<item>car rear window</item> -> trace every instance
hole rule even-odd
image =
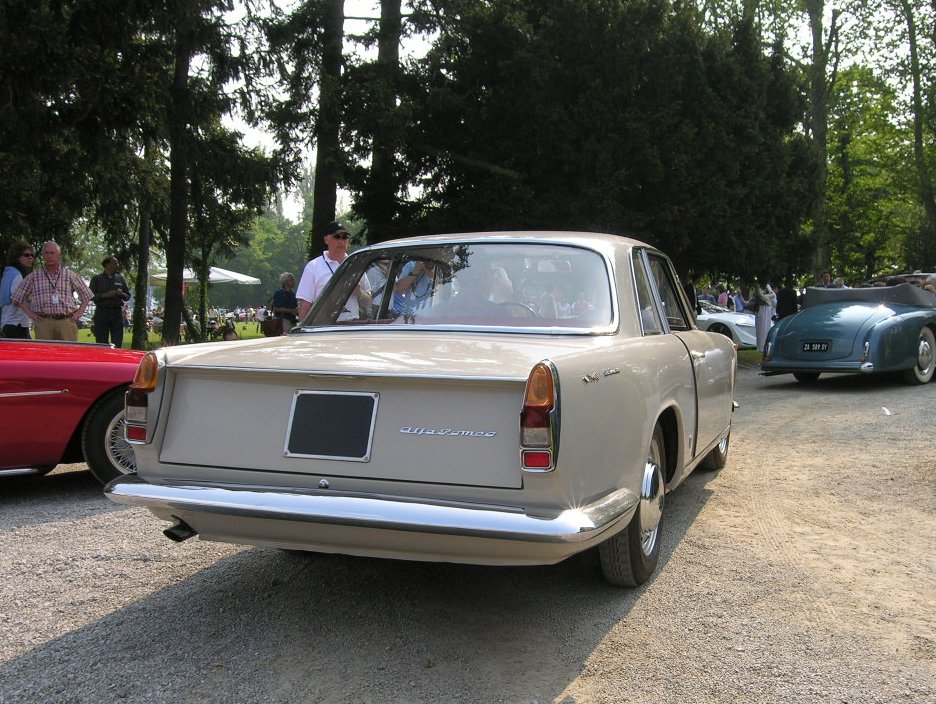
[[[303,324],[304,328],[341,325],[380,325],[469,326],[540,329],[553,327],[566,330],[604,328],[613,322],[612,290],[604,257],[592,250],[568,245],[545,243],[465,243],[366,250],[351,256],[338,270]]]

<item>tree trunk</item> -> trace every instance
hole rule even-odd
[[[827,74],[831,49],[837,32],[837,13],[833,13],[828,39],[823,36],[823,28],[824,0],[806,0],[805,5],[808,16],[811,35],[812,50],[809,80],[809,126],[817,156],[816,187],[816,199],[812,215],[816,248],[816,273],[827,268],[829,264],[827,207],[826,200],[828,172],[827,163],[828,101],[828,83]]]
[[[323,50],[320,86],[319,111],[315,128],[316,154],[312,227],[309,244],[309,258],[317,256],[324,248],[322,234],[326,225],[336,217],[337,190],[341,163],[339,143],[341,119],[341,89],[340,85],[343,60],[343,48],[344,0],[325,0],[325,23],[323,34]]]
[[[396,235],[393,225],[397,210],[395,167],[397,120],[396,98],[398,91],[399,56],[402,28],[401,0],[381,0],[381,15],[378,38],[377,74],[381,83],[380,104],[376,106],[378,118],[372,144],[372,161],[367,191],[362,199],[368,206],[364,214],[367,220],[369,243],[382,242]]]
[[[907,26],[911,73],[914,140],[913,144],[914,160],[918,184],[918,191],[926,216],[922,245],[920,255],[925,261],[914,262],[916,266],[923,267],[936,256],[936,200],[934,196],[932,180],[926,161],[924,147],[924,111],[922,95],[922,80],[917,41],[916,19],[912,5],[908,0],[901,0],[900,4]]]
[[[171,91],[173,108],[170,118],[169,132],[170,154],[170,215],[169,232],[166,250],[167,274],[163,332],[163,342],[167,345],[178,344],[184,303],[183,294],[183,274],[187,233],[188,199],[187,108],[188,79],[192,50],[187,28],[180,27],[177,31],[175,51],[174,77]]]
[[[209,302],[208,298],[210,273],[210,251],[207,245],[203,241],[200,252],[200,261],[196,272],[199,281],[198,302],[198,310],[197,312],[199,331],[198,335],[196,339],[201,342],[208,339],[208,308]],[[222,321],[219,317],[215,324],[220,325]]]
[[[148,293],[148,277],[149,257],[152,235],[151,213],[152,209],[149,188],[142,188],[141,193],[138,238],[139,251],[137,265],[132,326],[132,338],[131,345],[132,349],[141,350],[147,349],[148,345],[147,315]],[[144,161],[147,171],[153,162],[153,140],[147,136],[144,140]]]

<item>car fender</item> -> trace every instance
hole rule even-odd
[[[899,370],[912,368],[917,361],[917,349],[920,331],[925,325],[936,330],[936,313],[925,311],[913,311],[899,314],[881,321],[870,327],[864,339],[869,344],[869,360],[873,362],[876,370]]]
[[[696,406],[694,378],[688,353],[675,335],[661,335],[647,338],[635,338],[632,344],[609,348],[609,354],[593,353],[554,361],[560,373],[562,432],[562,449],[555,475],[567,484],[570,495],[594,499],[616,485],[638,492],[643,475],[651,437],[656,423],[663,420],[671,430],[674,444],[673,467],[682,467],[687,459],[684,450],[694,435]],[[649,360],[670,360],[660,375],[648,375],[646,371]]]

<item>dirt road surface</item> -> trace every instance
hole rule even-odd
[[[65,467],[44,478],[5,480],[0,490],[0,703],[61,702],[510,702],[571,704],[589,702],[934,702],[936,694],[936,385],[910,387],[892,379],[832,377],[808,388],[787,377],[764,378],[749,368],[741,371],[729,462],[718,474],[696,474],[668,498],[661,566],[651,583],[631,592],[607,587],[576,559],[548,568],[489,568],[304,555],[191,540],[178,546],[160,535],[161,524],[143,510],[112,506],[83,465]]]

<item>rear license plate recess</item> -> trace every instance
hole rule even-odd
[[[830,342],[827,341],[804,341],[801,348],[803,352],[828,352]]]
[[[294,394],[289,421],[289,429],[284,450],[285,457],[335,459],[350,461],[367,462],[370,458],[379,394],[362,392],[308,391],[299,390]]]

